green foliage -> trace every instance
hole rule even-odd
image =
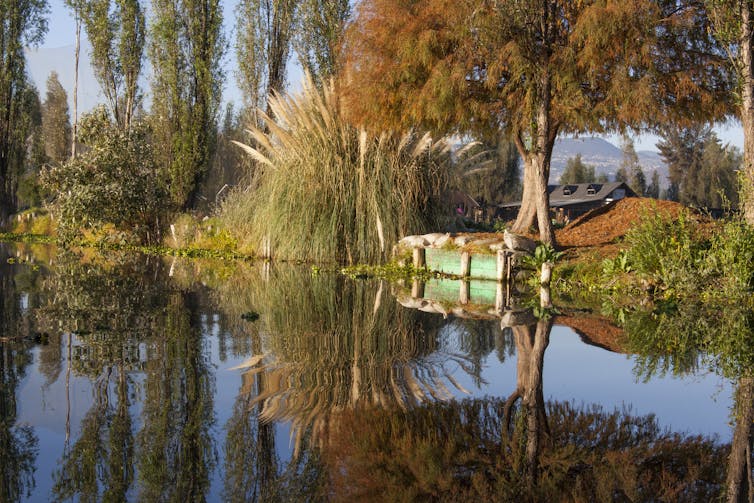
[[[343,32],[351,14],[351,2],[347,0],[305,0],[298,2],[295,31],[293,46],[297,54],[302,67],[312,75],[317,82],[326,83],[330,78],[334,77],[340,66],[338,58]]]
[[[217,125],[223,76],[222,65],[225,43],[222,33],[222,14],[219,0],[155,0],[153,4],[154,16],[151,26],[151,43],[149,50],[152,67],[161,70],[153,73],[152,94],[159,99],[153,99],[151,120],[153,129],[156,160],[169,189],[171,199],[176,208],[187,209],[196,205],[198,196],[197,189],[209,170],[216,147]]]
[[[699,283],[699,270],[707,245],[701,237],[698,225],[687,211],[682,211],[676,219],[657,211],[651,211],[641,216],[640,222],[627,233],[625,241],[628,246],[625,259],[630,263],[637,273],[647,278],[654,283],[672,291],[688,291]]]
[[[712,294],[724,298],[736,297],[754,290],[754,228],[742,221],[733,219],[726,222],[721,232],[713,234],[705,266],[710,276],[711,286],[710,290]]]
[[[563,252],[557,251],[549,244],[540,243],[535,249],[533,255],[525,255],[523,258],[523,262],[527,265],[536,269],[539,270],[544,263],[555,263],[563,256]]]
[[[327,86],[320,92],[308,78],[301,95],[272,98],[271,103],[275,120],[268,120],[269,134],[258,128],[251,128],[259,147],[245,149],[259,164],[259,174],[250,187],[241,187],[225,201],[221,216],[226,228],[231,229],[242,245],[260,253],[268,245],[276,257],[289,259],[373,263],[388,259],[391,245],[406,235],[419,233],[433,227],[440,212],[439,198],[450,170],[450,155],[445,141],[433,142],[430,137],[409,134],[399,137],[388,135],[372,136],[350,125],[342,116],[340,99],[332,86]]]
[[[46,98],[42,106],[42,130],[45,154],[50,161],[57,163],[61,163],[68,159],[70,154],[71,136],[71,128],[66,91],[58,80],[58,74],[52,71],[47,80]]]
[[[144,12],[140,4],[140,0],[88,0],[81,12],[88,39],[92,46],[91,56],[93,69],[107,102],[110,111],[116,123],[126,129],[130,128],[131,122],[140,100],[139,85],[145,41],[146,25]]]
[[[574,157],[567,160],[566,167],[559,180],[559,184],[563,185],[568,184],[574,184],[598,182],[598,179],[595,173],[595,167],[592,165],[587,165],[582,162],[580,153]]]
[[[0,43],[0,221],[4,221],[18,207],[17,192],[19,180],[29,169],[29,142],[42,119],[39,116],[39,98],[35,89],[28,79],[24,52],[26,47],[37,45],[42,41],[47,28],[46,15],[49,9],[46,0],[5,0],[0,5],[0,27],[2,27],[2,43]]]
[[[101,108],[82,119],[80,126],[80,141],[89,148],[78,157],[61,166],[49,166],[42,174],[43,183],[56,197],[53,203],[60,238],[64,241],[71,241],[82,229],[97,230],[108,224],[113,224],[117,230],[134,234],[143,241],[153,241],[158,231],[158,219],[163,209],[164,192],[160,188],[151,147],[147,140],[148,128],[136,123],[129,132],[122,130],[110,122],[105,111]]]

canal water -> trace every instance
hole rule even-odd
[[[536,312],[527,324],[502,327],[499,319],[476,320],[428,313],[402,306],[396,299],[397,286],[380,280],[353,280],[336,273],[315,273],[301,266],[179,260],[122,254],[59,253],[46,246],[0,245],[0,501],[399,501],[483,498],[491,501],[564,500],[702,501],[723,494],[732,439],[738,424],[734,396],[741,382],[710,365],[706,354],[684,353],[684,358],[633,351],[629,336],[603,318],[572,308]]]

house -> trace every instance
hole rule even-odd
[[[593,183],[558,185],[548,185],[551,212],[554,218],[559,221],[570,221],[593,209],[627,197],[637,197],[634,191],[624,182],[613,182],[611,183]],[[521,201],[499,205],[498,217],[504,219],[514,218],[520,207]]]

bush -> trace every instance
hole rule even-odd
[[[644,276],[665,288],[684,289],[698,284],[701,264],[707,244],[700,234],[698,225],[687,211],[682,211],[677,218],[658,212],[644,214],[639,224],[628,231],[625,239],[628,246],[626,253],[626,265],[630,265],[637,273]]]
[[[147,128],[139,123],[126,132],[113,124],[102,107],[81,119],[79,139],[84,146],[82,154],[60,166],[47,167],[42,173],[42,181],[46,189],[56,195],[53,204],[58,222],[58,235],[64,241],[70,240],[82,231],[87,230],[96,233],[107,224],[113,224],[117,230],[136,234],[142,241],[151,242],[156,238],[160,211],[164,193],[158,180]]]
[[[445,141],[433,142],[429,137],[415,134],[373,136],[346,123],[341,109],[342,103],[332,84],[319,91],[308,77],[300,95],[276,97],[270,99],[274,120],[266,117],[269,133],[253,126],[251,132],[258,146],[243,148],[260,165],[251,187],[244,187],[228,196],[220,214],[228,229],[232,228],[243,248],[257,250],[266,241],[276,257],[314,261],[374,262],[388,259],[392,244],[405,235],[421,232],[436,225],[441,210],[439,198],[447,183],[450,160],[449,148]]]

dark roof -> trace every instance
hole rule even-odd
[[[548,185],[548,189],[550,196],[550,207],[561,207],[603,200],[608,201],[613,199],[613,192],[617,189],[624,189],[626,194],[622,197],[636,197],[635,192],[624,182],[612,182],[608,183],[592,183],[560,185]],[[499,205],[502,207],[513,207],[520,206],[520,202]]]
[[[597,183],[581,184],[559,185],[549,185],[548,190],[550,194],[550,205],[556,207],[582,203],[591,201],[604,200],[609,200],[613,198],[613,192],[617,189],[624,189],[626,194],[622,197],[635,197],[636,195],[626,183],[622,182],[613,182],[611,183]]]

